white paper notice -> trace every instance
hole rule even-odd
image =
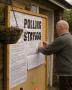
[[[17,12],[14,11],[15,13],[16,18],[18,26],[24,30],[22,35],[21,36],[21,37],[17,43],[15,44],[10,45],[10,57],[9,72],[10,73],[9,80],[10,88],[12,88],[26,81],[27,77],[27,69],[31,69],[40,65],[41,63],[42,65],[45,61],[44,62],[44,57],[41,53],[37,53],[38,43],[39,43],[41,39],[42,23],[42,18],[40,17],[30,15]],[[12,11],[10,13],[10,26],[16,26],[16,22]]]
[[[12,88],[24,82],[25,80],[26,82],[27,76],[27,64],[26,60],[28,60],[26,58],[25,51],[23,47],[24,47],[22,43],[20,42],[14,45],[10,45],[10,80],[9,85],[10,83],[10,88]]]
[[[36,41],[27,42],[27,50],[28,48],[27,54],[28,68],[29,69],[35,68],[36,67],[46,62],[44,60],[44,55],[40,53],[37,53],[38,45],[40,41],[38,40]]]
[[[9,57],[10,55],[9,59],[10,57],[9,70],[9,87],[10,89],[15,87],[20,84],[25,82],[27,79],[27,62],[26,51],[24,47],[27,46],[24,44],[26,44],[23,39],[23,36],[25,35],[22,34],[20,39],[19,40],[16,44],[10,44],[10,50],[9,48],[10,52],[9,50],[10,54]],[[20,21],[18,23],[20,28],[24,29],[22,25],[23,25],[23,19],[21,15],[22,14],[17,13],[19,14],[16,14],[17,21]],[[10,26],[16,26],[16,23],[14,17],[13,12],[10,12]]]

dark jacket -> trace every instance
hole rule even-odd
[[[57,73],[57,74],[68,75],[72,75],[72,35],[70,33],[66,33],[62,35],[57,38],[56,38],[54,42],[48,45],[44,48],[39,48],[39,52],[40,52],[46,55],[56,54],[56,62],[55,60],[56,64],[56,67],[55,65]]]

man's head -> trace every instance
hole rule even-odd
[[[67,22],[64,20],[59,20],[56,25],[56,31],[58,35],[58,36],[67,32],[69,32],[69,26],[68,22]]]

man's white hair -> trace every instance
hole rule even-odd
[[[67,21],[63,20],[59,20],[57,23],[57,25],[63,27],[65,29],[69,30],[69,25]]]

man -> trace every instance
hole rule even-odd
[[[44,54],[44,55],[48,55],[55,54],[56,58],[56,67],[55,65],[56,69],[57,75],[59,75],[59,80],[60,84],[58,85],[60,85],[59,89],[62,90],[72,90],[72,36],[69,32],[69,25],[66,21],[62,20],[59,20],[56,25],[56,31],[58,36],[55,40],[55,41],[50,44],[47,44],[46,46],[45,42],[42,42],[42,40],[39,44],[38,51]]]

